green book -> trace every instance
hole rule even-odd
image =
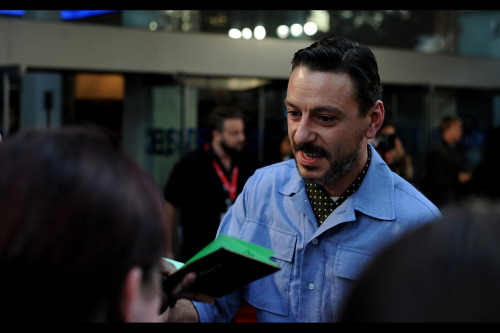
[[[163,289],[168,295],[175,286],[182,281],[183,277],[188,273],[193,271],[197,272],[197,277],[191,286],[190,291],[201,293],[216,297],[221,297],[253,281],[275,272],[280,269],[275,262],[270,259],[274,251],[261,246],[238,239],[225,234],[220,234],[217,238],[206,246],[184,264],[165,258],[176,266],[178,270],[163,281]]]

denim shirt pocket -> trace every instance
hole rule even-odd
[[[374,257],[374,253],[363,251],[358,249],[341,246],[340,245],[336,252],[333,268],[334,284],[334,293],[333,297],[334,303],[334,307],[338,310],[347,298],[350,291],[354,284],[360,277],[364,269]]]
[[[289,232],[273,228],[257,221],[249,221],[247,220],[240,236],[242,239],[273,250],[275,252],[271,259],[277,263],[280,270],[272,274],[257,280],[249,284],[245,294],[248,302],[258,309],[280,315],[287,316],[289,311],[289,289],[292,265],[297,239],[297,235]]]
[[[334,265],[334,272],[335,276],[352,280],[357,280],[368,262],[372,260],[374,254],[356,249],[340,246],[338,247],[336,255]]]

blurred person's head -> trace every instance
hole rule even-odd
[[[223,106],[219,106],[214,109],[209,116],[208,127],[214,149],[221,148],[226,154],[233,155],[239,153],[245,148],[246,142],[245,131],[244,116],[241,110],[235,107]]]
[[[384,121],[384,122],[381,127],[377,134],[378,135],[384,135],[392,138],[390,139],[394,141],[394,150],[395,148],[397,154],[401,156],[405,154],[405,150],[401,139],[397,134],[396,126],[395,125],[392,121],[388,120],[389,121]]]
[[[395,162],[397,154],[397,142],[396,129],[393,123],[389,121],[385,121],[377,133],[374,139],[372,140],[372,144],[387,164],[391,165]]]
[[[105,321],[112,322],[156,320],[160,304],[159,260],[164,248],[164,205],[162,197],[151,178],[112,146],[108,138],[87,129],[69,127],[52,130],[28,130],[9,137],[0,146],[0,290],[1,316],[4,320],[43,321]]]
[[[466,205],[456,206],[440,219],[411,231],[379,253],[368,266],[353,289],[344,309],[343,321],[352,322],[487,322],[500,321],[500,241],[500,207],[497,201],[478,199],[471,199]]]
[[[391,164],[395,162],[396,156],[395,139],[396,139],[395,135],[391,134],[382,134],[378,133],[372,141],[372,144],[377,151],[387,164]]]
[[[460,141],[463,133],[462,122],[461,118],[454,116],[444,116],[440,121],[439,126],[439,130],[441,135],[443,139],[450,144],[454,144]]]

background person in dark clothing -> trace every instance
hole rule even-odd
[[[422,185],[422,190],[427,197],[435,204],[441,208],[463,197],[467,194],[467,186],[471,178],[471,173],[463,169],[461,156],[455,148],[455,144],[461,140],[462,136],[462,122],[459,117],[451,116],[446,116],[441,119],[439,126],[441,137],[440,142],[429,150],[426,157],[425,179]]]
[[[483,196],[489,198],[500,198],[500,178],[498,175],[498,166],[500,162],[500,158],[498,148],[500,145],[500,127],[495,127],[488,133],[486,146],[483,150],[481,160],[474,170],[471,182],[471,194]]]
[[[245,149],[246,142],[243,112],[233,107],[216,107],[209,116],[208,132],[211,136],[210,141],[203,146],[189,153],[176,164],[164,189],[168,218],[168,224],[167,256],[185,262],[214,239],[222,217],[242,190],[246,181],[256,168],[256,159],[252,159]],[[179,212],[182,233],[180,240],[181,246],[179,254],[176,258],[172,245],[175,217]]]

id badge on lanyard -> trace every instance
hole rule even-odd
[[[223,218],[231,206],[232,206],[233,202],[228,198],[225,199],[226,206],[226,210],[220,214],[220,220],[221,222]]]

